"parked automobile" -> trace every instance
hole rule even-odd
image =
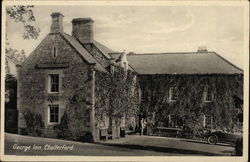
[[[220,131],[216,131],[214,132],[210,132],[205,135],[206,138],[208,143],[211,144],[215,144],[219,142],[222,143],[234,143],[238,140],[243,138],[242,133],[228,133]]]

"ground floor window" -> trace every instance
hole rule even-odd
[[[183,126],[184,122],[183,124],[184,120],[183,122],[183,117],[178,116],[174,115],[169,115],[168,118],[168,122],[167,126],[173,128],[177,128]]]
[[[212,116],[208,115],[204,115],[204,119],[203,124],[204,128],[212,128],[213,119]]]
[[[49,122],[52,123],[59,123],[59,105],[49,105]]]

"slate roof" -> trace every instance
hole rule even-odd
[[[188,52],[184,53],[158,53],[136,54],[128,54],[127,59],[131,70],[135,71],[139,74],[143,75],[158,74],[242,74],[243,72],[242,70],[231,63],[216,53],[214,52]],[[62,35],[77,51],[88,63],[96,63],[97,70],[107,72],[107,71],[87,50],[73,37],[63,32]],[[98,42],[94,41],[93,43],[103,54],[107,59],[113,58],[118,59],[121,53],[118,53],[112,50]]]
[[[61,33],[61,34],[74,48],[83,58],[86,61],[91,64],[94,64],[95,62],[97,70],[105,72],[107,72],[105,68],[88,52],[75,38],[65,33]]]
[[[131,54],[127,55],[127,59],[131,67],[138,73],[143,75],[154,74],[242,74],[243,72],[242,70],[226,60],[214,52],[192,52],[190,53],[176,53],[144,54]],[[114,56],[116,55],[111,55]]]
[[[113,53],[116,52],[111,49],[96,41],[94,41],[93,44],[103,53],[106,58],[111,59],[111,55],[110,57],[109,53]]]

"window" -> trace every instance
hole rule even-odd
[[[57,57],[57,53],[58,53],[57,47],[53,46],[53,50],[52,55],[53,58]]]
[[[49,105],[49,122],[52,123],[59,123],[59,105]]]
[[[59,74],[50,74],[49,77],[49,86],[50,84],[49,88],[50,92],[55,93],[59,92]]]
[[[212,123],[213,119],[212,116],[208,115],[204,115],[204,119],[203,124],[204,128],[212,128]]]
[[[145,90],[142,86],[139,90],[139,97],[141,101],[145,101],[147,98],[145,91]]]
[[[177,93],[177,87],[171,87],[169,90],[169,100],[172,101],[176,101],[178,96]]]
[[[184,121],[184,117],[179,116],[175,115],[168,115],[168,122],[166,126],[172,128],[177,128],[183,126]]]
[[[204,101],[207,102],[212,102],[213,100],[213,96],[214,98],[212,90],[210,89],[212,88],[207,87],[205,88],[204,97]]]

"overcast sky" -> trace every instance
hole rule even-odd
[[[185,52],[190,52],[197,51],[199,46],[206,46],[209,51],[215,51],[239,67],[243,68],[243,38],[244,34],[243,29],[244,25],[243,16],[243,7],[239,6],[230,7],[226,6],[137,6],[35,6],[34,10],[34,14],[36,18],[36,24],[41,30],[40,37],[36,40],[22,40],[22,30],[21,25],[7,19],[8,23],[7,34],[11,47],[21,50],[24,49],[28,56],[32,51],[49,32],[51,23],[50,13],[55,12],[60,12],[65,16],[63,24],[65,33],[71,34],[72,27],[71,22],[72,18],[85,17],[91,17],[94,21],[94,38],[98,41],[110,48],[116,51],[122,51],[140,53]]]

